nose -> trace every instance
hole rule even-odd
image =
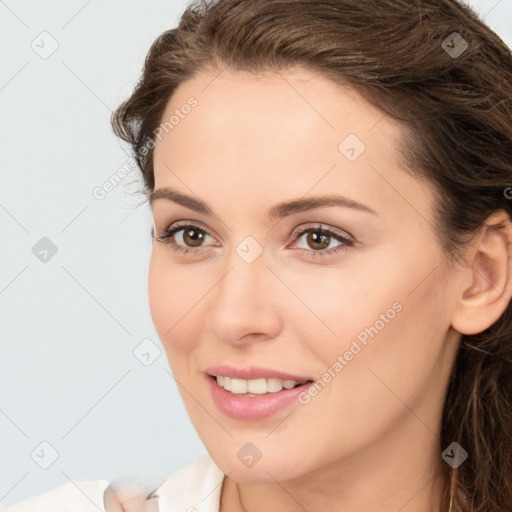
[[[254,262],[248,263],[233,250],[233,255],[229,260],[222,278],[213,291],[212,306],[209,312],[208,327],[211,333],[223,342],[235,345],[247,344],[252,341],[262,341],[274,339],[282,327],[278,301],[280,296],[278,288],[281,284],[268,267],[264,251]]]

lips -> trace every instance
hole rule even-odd
[[[309,376],[299,375],[287,373],[277,370],[259,367],[253,367],[237,368],[226,365],[218,365],[206,369],[206,373],[213,377],[222,376],[238,379],[251,380],[263,378],[268,379],[292,380],[302,384],[303,383],[314,380],[313,377]]]
[[[274,415],[283,410],[297,404],[299,395],[306,390],[312,383],[312,379],[305,376],[290,374],[276,370],[254,367],[238,368],[223,365],[208,368],[205,376],[213,401],[217,407],[224,415],[237,420],[254,421],[261,420]],[[239,389],[234,393],[219,385],[218,379],[222,377],[235,380],[255,381],[264,379],[277,381],[290,382],[295,381],[295,386],[290,389],[283,388],[278,391],[261,394],[243,393],[246,389]]]

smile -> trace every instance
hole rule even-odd
[[[240,377],[243,371],[234,372],[229,370],[232,376],[224,375],[220,372],[215,372],[216,376],[205,372],[206,382],[209,388],[212,401],[220,412],[227,417],[238,420],[251,421],[263,420],[289,408],[295,404],[299,405],[299,395],[306,390],[314,382],[297,376],[296,379],[286,378],[292,376],[283,374],[279,378],[275,376],[269,377],[253,376],[257,378],[244,379]],[[237,373],[236,378],[232,373]],[[252,373],[262,373],[260,372],[248,372]]]
[[[270,393],[276,393],[281,391],[284,389],[292,389],[297,386],[302,384],[306,381],[299,382],[294,380],[284,380],[276,378],[262,378],[247,380],[218,375],[215,380],[219,386],[233,394],[238,394],[246,396],[253,397]]]

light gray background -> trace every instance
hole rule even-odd
[[[91,194],[129,160],[126,151],[110,131],[110,112],[129,94],[139,74],[149,45],[162,31],[175,26],[187,2],[174,0],[129,1],[115,0],[71,0],[65,1],[0,0],[0,231],[0,508],[75,480],[112,480],[138,474],[154,481],[155,486],[205,451],[187,416],[150,316],[147,298],[147,271],[150,252],[151,215],[140,194],[135,171],[101,201]],[[508,45],[512,47],[512,0],[474,0],[469,2]],[[31,250],[42,237],[48,237],[59,251],[42,263]],[[57,51],[44,60],[31,46],[41,52],[58,43]],[[39,466],[51,462],[52,450],[40,442],[49,442],[59,456],[46,470]],[[149,354],[138,359],[133,352]]]

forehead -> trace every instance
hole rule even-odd
[[[301,68],[293,68],[286,70],[255,73],[228,71],[202,73],[179,85],[168,103],[162,118],[163,123],[185,108],[191,97],[198,103],[191,111],[187,122],[181,122],[172,129],[176,138],[191,125],[197,130],[199,124],[213,136],[217,133],[231,132],[232,138],[244,132],[258,131],[261,141],[267,135],[284,128],[280,135],[281,142],[294,137],[321,138],[334,143],[348,133],[354,133],[374,146],[386,136],[387,147],[400,134],[401,128],[399,124],[388,118],[379,110],[369,103],[350,86],[334,82],[316,72]],[[377,135],[373,136],[369,133],[380,124]]]
[[[256,160],[273,159],[275,166],[283,159],[289,165],[296,161],[303,162],[313,158],[316,162],[321,154],[324,160],[340,157],[340,144],[347,139],[358,144],[357,151],[368,150],[388,158],[397,157],[393,150],[401,133],[401,126],[366,101],[351,87],[340,85],[318,74],[302,68],[292,69],[260,74],[229,71],[203,73],[181,84],[173,94],[162,116],[163,129],[155,151],[155,159],[157,164],[163,153],[173,154],[175,160],[209,158],[214,153],[219,160],[229,154],[233,157],[243,154],[244,159],[252,153]],[[182,149],[197,146],[201,149],[188,154]]]
[[[162,118],[163,124],[174,116],[173,127],[163,131],[161,140],[157,140],[154,156],[156,186],[172,186],[184,191],[188,188],[205,197],[212,195],[227,196],[227,185],[239,198],[241,192],[278,202],[286,190],[286,196],[303,196],[309,192],[340,192],[357,201],[381,205],[397,199],[400,189],[406,194],[426,195],[420,190],[415,191],[414,187],[424,188],[403,168],[398,151],[403,128],[359,95],[353,88],[338,84],[320,75],[301,68],[262,74],[228,71],[201,74],[181,84],[168,103]]]

